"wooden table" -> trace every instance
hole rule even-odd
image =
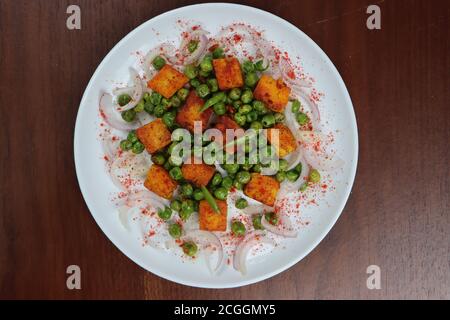
[[[0,298],[58,298],[219,299],[440,298],[450,298],[450,171],[450,70],[449,25],[450,7],[448,1],[365,0],[295,1],[249,1],[245,3],[271,12],[293,23],[306,33],[329,55],[344,79],[353,101],[359,126],[360,148],[358,171],[352,194],[340,219],[322,243],[300,263],[267,281],[237,289],[218,290],[196,289],[169,282],[143,270],[122,254],[99,229],[87,209],[78,186],[74,166],[72,141],[76,116],[82,94],[94,70],[108,51],[126,34],[145,21],[161,13],[191,3],[187,1],[112,0],[106,1],[82,0],[0,0],[0,147]],[[382,30],[369,30],[366,26],[366,6],[376,3],[381,7]],[[69,4],[79,4],[82,15],[82,30],[66,29],[66,9]],[[66,266],[78,264],[82,271],[82,290],[66,289]],[[368,265],[378,265],[381,270],[381,290],[368,290],[366,286]]]

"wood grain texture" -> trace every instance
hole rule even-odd
[[[343,77],[353,101],[359,126],[360,150],[357,178],[351,196],[342,216],[324,241],[300,263],[272,279],[238,289],[212,290],[191,288],[168,282],[141,269],[117,250],[96,225],[88,211],[78,187],[74,166],[72,141],[77,110],[83,91],[96,67],[111,48],[136,26],[162,12],[192,3],[188,1],[112,0],[46,0],[0,0],[0,298],[65,298],[211,299],[404,298],[450,298],[450,171],[450,97],[449,28],[450,7],[448,1],[378,1],[382,15],[382,30],[371,31],[366,28],[366,7],[377,0],[281,1],[248,1],[242,2],[269,11],[293,23],[310,36],[330,57]],[[65,268],[71,264],[79,264],[82,270],[82,290],[67,290]],[[78,4],[82,11],[82,30],[70,31],[65,27],[68,4]],[[382,290],[366,289],[366,267],[372,264],[380,265],[382,273]]]

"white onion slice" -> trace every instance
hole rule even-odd
[[[279,67],[282,79],[290,88],[297,92],[302,90],[302,88],[309,88],[313,85],[304,79],[296,79],[298,78],[292,79],[289,75],[289,73],[294,73],[294,69],[293,68],[285,58],[281,58],[279,62]]]
[[[192,231],[187,231],[186,235],[181,238],[184,241],[192,241],[202,246],[205,251],[206,255],[206,262],[210,271],[215,272],[219,269],[222,264],[223,258],[223,247],[221,242],[219,238],[212,232],[205,231],[201,230],[194,230]],[[218,255],[216,266],[213,268],[211,268],[210,261],[210,253],[214,251],[212,251],[211,245],[216,247]]]
[[[206,35],[208,32],[202,29],[198,29],[189,33],[188,37],[184,37],[180,45],[179,51],[184,55],[183,65],[190,64],[198,60],[204,54],[207,49],[208,39]],[[191,53],[187,50],[188,44],[193,40],[198,41],[197,47],[195,51]]]
[[[288,225],[286,225],[281,228],[278,227],[271,224],[265,219],[265,215],[262,215],[261,222],[262,226],[267,230],[275,234],[285,237],[293,238],[297,237],[298,233],[297,231],[290,229]]]
[[[332,156],[327,153],[318,153],[313,150],[309,148],[307,148],[304,153],[306,161],[314,168],[323,171],[334,171],[338,169],[343,167],[344,163],[342,159],[335,155]]]
[[[142,81],[138,73],[134,68],[130,68],[130,72],[133,83],[133,91],[131,97],[131,99],[126,105],[117,107],[117,111],[122,112],[133,108],[138,104],[142,97],[143,93],[143,88]]]
[[[137,121],[129,123],[125,122],[124,120],[120,118],[120,114],[116,111],[113,104],[113,100],[111,95],[107,93],[103,93],[100,99],[99,104],[99,108],[100,114],[105,121],[108,124],[115,129],[119,130],[126,131],[134,130],[140,127],[142,125]]]
[[[242,274],[245,275],[247,271],[246,264],[247,257],[249,252],[255,245],[260,244],[268,244],[274,246],[276,245],[274,241],[266,236],[264,231],[255,231],[248,234],[240,243],[237,247],[233,259],[233,267]]]

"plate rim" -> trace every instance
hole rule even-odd
[[[218,2],[216,3],[205,3],[183,6],[164,12],[145,21],[129,32],[109,50],[95,70],[88,83],[84,91],[78,107],[75,124],[73,145],[75,168],[78,184],[84,201],[92,217],[104,235],[129,259],[146,271],[164,279],[190,287],[216,289],[234,288],[257,283],[270,278],[285,271],[302,260],[314,250],[324,239],[329,233],[341,215],[349,199],[355,180],[357,169],[359,154],[359,136],[358,129],[354,107],[346,85],[335,65],[325,52],[305,33],[300,29],[290,22],[270,12],[250,6],[239,4]],[[112,239],[105,230],[107,229],[103,221],[94,214],[92,208],[86,199],[85,192],[87,195],[86,183],[78,173],[81,169],[79,165],[80,161],[79,143],[80,129],[80,109],[86,103],[87,95],[93,85],[95,79],[106,62],[107,58],[115,52],[115,49],[130,38],[147,24],[156,19],[160,19],[167,15],[190,8],[199,7],[222,7],[224,6],[244,9],[257,12],[260,14],[265,15],[295,32],[306,38],[320,54],[338,81],[340,89],[344,94],[344,98],[345,104],[351,106],[350,115],[352,128],[355,133],[353,137],[354,141],[354,150],[353,159],[350,170],[350,179],[346,188],[343,199],[346,199],[334,210],[339,213],[326,224],[322,232],[318,232],[317,238],[304,248],[303,253],[297,256],[292,261],[261,276],[247,280],[232,283],[228,285],[206,283],[186,280],[179,278],[175,275],[165,273],[159,270],[150,270],[145,266],[140,257],[134,255],[126,250],[122,244]]]

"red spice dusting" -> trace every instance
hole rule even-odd
[[[105,154],[103,158],[105,161],[109,161],[109,157],[106,155]]]
[[[242,36],[241,36],[238,34],[234,34],[233,39],[235,43],[237,43],[241,41],[242,40]]]

